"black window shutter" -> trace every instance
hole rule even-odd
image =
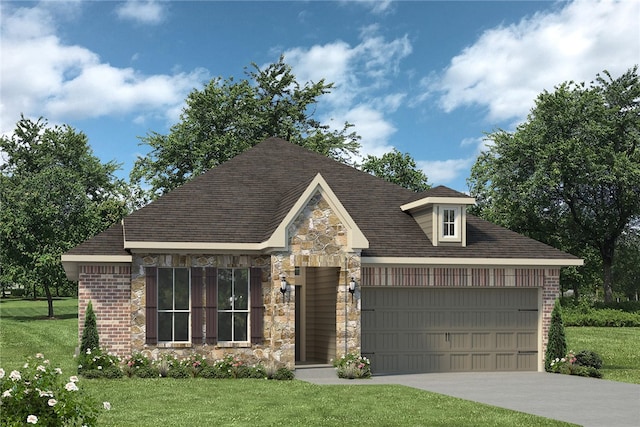
[[[264,305],[262,291],[262,268],[251,268],[250,273],[250,290],[251,310],[250,314],[251,318],[250,320],[251,326],[251,340],[252,344],[262,344],[263,340],[263,327]]]
[[[145,277],[146,285],[145,289],[146,293],[146,309],[145,313],[146,317],[146,343],[153,345],[157,344],[158,336],[157,313],[157,267],[145,267]]]
[[[191,323],[192,327],[191,336],[192,343],[201,344],[203,340],[203,335],[202,331],[203,327],[203,273],[202,268],[196,267],[191,267]]]
[[[217,344],[217,268],[213,267],[205,267],[205,288],[206,305],[205,309],[206,323],[206,344]]]

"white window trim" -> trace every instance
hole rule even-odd
[[[462,242],[462,235],[461,231],[462,226],[461,222],[462,218],[460,206],[443,205],[439,207],[438,214],[438,235],[439,241],[444,243],[451,242]],[[444,212],[447,210],[454,210],[454,235],[450,236],[444,236]]]
[[[180,269],[186,269],[188,274],[189,295],[188,310],[162,310],[158,308],[156,310],[156,317],[161,313],[171,312],[172,313],[182,313],[186,312],[189,314],[188,329],[188,339],[185,341],[178,341],[174,340],[166,341],[159,340],[160,332],[158,329],[158,341],[157,343],[158,347],[190,347],[192,342],[191,331],[192,333],[192,314],[191,310],[192,306],[191,297],[192,294],[191,289],[191,269],[183,267],[158,267],[157,271],[158,289],[159,291],[159,275],[160,269],[168,269],[172,270],[173,278],[173,285],[175,289],[175,270]],[[175,338],[175,322],[172,331],[172,338]],[[156,321],[159,329],[159,318]],[[175,301],[175,291],[174,293],[174,303]]]

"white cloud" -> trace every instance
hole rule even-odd
[[[394,126],[384,115],[397,110],[406,97],[404,93],[388,93],[391,80],[398,74],[400,61],[411,53],[412,48],[407,36],[388,40],[379,35],[377,26],[369,26],[361,30],[359,44],[352,46],[342,40],[306,48],[297,47],[284,52],[285,60],[291,66],[299,82],[312,81],[316,82],[323,78],[328,82],[334,83],[334,90],[321,98],[326,105],[322,113],[323,122],[331,123],[340,130],[345,121],[354,124],[353,130],[361,136],[361,155],[370,154],[380,156],[393,148],[388,140],[396,131]]]
[[[97,54],[81,46],[64,44],[55,33],[54,19],[46,8],[38,6],[31,8],[3,9],[2,20],[2,38],[0,71],[2,75],[0,86],[2,97],[0,108],[0,131],[5,132],[11,129],[22,113],[28,116],[44,116],[53,122],[59,119],[97,117],[106,115],[136,112],[139,120],[146,115],[166,115],[167,120],[174,120],[187,94],[209,77],[205,70],[197,69],[187,73],[179,72],[169,75],[143,75],[131,68],[118,68],[103,62]]]
[[[474,161],[473,157],[465,159],[454,159],[430,161],[416,161],[418,167],[424,171],[428,178],[429,182],[438,185],[444,185],[457,179],[463,173],[467,173]]]
[[[165,20],[165,6],[156,1],[148,1],[130,0],[119,6],[115,11],[120,19],[131,20],[143,24],[154,25],[159,24]]]
[[[429,77],[423,81],[428,92],[440,92],[440,106],[448,112],[460,107],[473,105],[487,107],[490,121],[501,121],[525,118],[538,94],[544,90],[550,90],[563,81],[592,81],[597,73],[607,69],[616,77],[640,61],[640,1],[577,1],[567,4],[561,3],[562,8],[523,19],[517,24],[490,29],[483,33],[477,41],[451,60],[450,64],[439,78]]]

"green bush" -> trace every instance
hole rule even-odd
[[[179,364],[178,365],[172,366],[169,370],[167,374],[167,377],[180,379],[181,378],[188,378],[192,377],[192,372],[189,368]]]
[[[49,426],[59,426],[78,425],[95,426],[97,421],[98,405],[78,387],[79,381],[75,376],[68,377],[68,381],[63,378],[61,368],[51,368],[49,361],[44,359],[43,355],[39,353],[34,359],[29,358],[21,371],[15,370],[8,374],[0,367],[0,388],[3,392],[0,398],[1,415],[0,422],[3,426],[14,426],[30,424]],[[111,405],[107,402],[103,402],[104,409],[110,409]]]
[[[550,361],[548,372],[570,375],[574,375],[586,377],[602,378],[602,374],[599,369],[592,366],[585,366],[578,364],[576,355],[570,351],[567,355],[561,358],[557,358]]]
[[[587,367],[591,367],[597,369],[601,369],[603,366],[603,361],[599,354],[595,352],[588,350],[583,350],[575,354],[576,359],[575,363],[581,366]]]
[[[622,310],[607,308],[598,309],[585,305],[580,305],[576,306],[563,308],[563,317],[566,326],[584,326],[607,327],[640,327],[640,312],[627,312]]]
[[[135,375],[139,378],[157,378],[161,375],[160,374],[157,368],[152,366],[141,366],[136,370]]]
[[[370,362],[367,358],[355,353],[349,353],[333,361],[333,366],[336,368],[338,377],[341,378],[353,379],[360,378],[371,378]]]
[[[292,371],[285,367],[280,367],[270,379],[284,381],[289,380],[293,380],[294,376],[294,374]]]
[[[84,325],[81,339],[80,352],[82,354],[86,352],[87,350],[91,350],[99,348],[99,337],[97,327],[97,320],[94,312],[92,307],[92,303],[89,299],[89,301],[86,308]]]
[[[567,351],[567,346],[563,322],[561,305],[559,300],[556,300],[554,306],[551,316],[551,321],[548,336],[548,341],[545,356],[545,370],[550,372],[553,362],[562,358],[563,358]]]

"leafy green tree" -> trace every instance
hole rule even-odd
[[[637,300],[640,292],[640,223],[624,232],[618,242],[617,253],[613,267],[613,273],[617,290],[632,300]]]
[[[132,181],[141,185],[145,182],[150,188],[149,196],[153,198],[165,193],[198,175],[224,162],[269,137],[279,137],[346,163],[350,162],[350,157],[358,152],[359,136],[348,131],[352,125],[345,123],[341,130],[332,130],[312,117],[319,97],[330,92],[334,85],[321,80],[316,83],[308,82],[303,85],[298,82],[289,65],[280,57],[279,61],[261,69],[255,64],[244,71],[247,78],[236,82],[232,77],[224,81],[220,78],[213,79],[200,90],[195,90],[189,94],[179,122],[172,126],[167,136],[154,132],[141,138],[142,143],[150,147],[150,154],[137,160],[131,173]]]
[[[555,302],[551,317],[551,321],[548,336],[548,340],[545,355],[545,370],[550,371],[551,362],[556,359],[560,359],[565,357],[567,353],[567,346],[565,332],[562,317],[560,301],[557,299]]]
[[[112,162],[103,164],[92,153],[85,135],[66,125],[49,127],[45,119],[33,121],[23,117],[17,124],[13,135],[0,137],[0,152],[4,152],[5,163],[0,166],[0,263],[2,267],[0,282],[24,284],[26,289],[32,289],[35,299],[37,287],[42,286],[49,302],[49,317],[53,317],[51,286],[64,286],[67,282],[60,260],[61,254],[112,224],[127,212],[122,194],[124,184],[112,175],[119,166]]]
[[[421,192],[429,189],[428,179],[424,172],[417,168],[415,160],[411,157],[409,153],[402,153],[394,148],[392,151],[384,154],[380,157],[369,155],[365,158],[360,168],[364,171],[393,183],[412,190],[416,192]]]
[[[605,301],[611,301],[613,294],[613,279],[612,268],[617,240],[632,221],[640,216],[640,88],[636,66],[615,79],[606,71],[589,84],[563,83],[552,92],[546,91],[539,95],[526,122],[518,126],[514,133],[499,130],[488,135],[488,139],[493,143],[488,151],[482,154],[473,166],[469,182],[471,193],[478,202],[477,212],[486,219],[578,255],[581,247],[590,246],[598,252],[602,265],[602,279]]]

